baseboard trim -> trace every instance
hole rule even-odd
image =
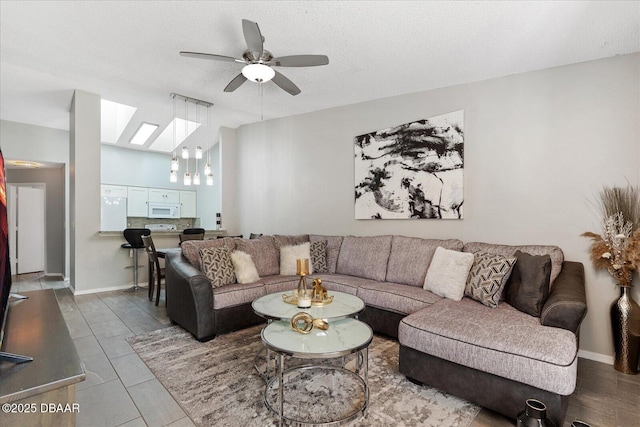
[[[588,351],[584,350],[578,350],[578,357],[579,357],[599,362],[611,365],[615,362],[613,356],[606,355],[598,353]]]
[[[69,287],[74,290],[73,291],[74,295],[83,295],[97,293],[105,292],[122,290],[131,288],[134,285],[132,284],[129,285],[119,286],[100,288],[92,288],[94,289],[83,290],[77,291],[70,286]]]

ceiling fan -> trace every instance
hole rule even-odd
[[[290,94],[294,96],[302,92],[294,83],[282,74],[271,68],[275,66],[288,67],[305,67],[326,65],[330,62],[326,55],[293,55],[274,58],[271,52],[263,47],[264,39],[256,22],[243,19],[242,24],[244,37],[248,47],[244,52],[241,59],[222,55],[193,52],[181,51],[180,55],[188,57],[246,64],[241,71],[225,88],[224,92],[232,92],[242,85],[246,80],[262,83],[272,80],[278,86]]]

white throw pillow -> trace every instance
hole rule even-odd
[[[248,253],[241,251],[233,251],[230,255],[232,261],[237,282],[241,284],[252,283],[257,281],[259,277],[256,267],[251,257]]]
[[[296,275],[297,271],[297,259],[309,259],[309,274],[313,274],[313,266],[311,262],[310,245],[309,241],[301,244],[284,246],[280,247],[280,275]]]
[[[460,301],[464,295],[465,287],[468,275],[474,261],[474,254],[462,252],[437,247],[428,269],[423,287],[437,295],[454,300]]]

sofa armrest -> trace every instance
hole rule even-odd
[[[208,278],[197,269],[182,255],[181,251],[168,251],[165,258],[166,274],[167,312],[170,319],[189,331],[199,340],[205,340],[212,337],[215,333],[215,319],[213,309],[213,298],[212,286]]]
[[[579,262],[564,261],[561,272],[554,282],[547,300],[543,307],[540,319],[542,325],[561,328],[572,331],[577,334],[579,327],[587,312],[584,269],[583,264]]]

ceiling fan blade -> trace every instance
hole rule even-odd
[[[243,32],[248,48],[254,53],[258,53],[257,57],[261,56],[263,52],[263,38],[257,23],[244,19],[242,20]]]
[[[232,92],[236,90],[239,87],[247,80],[245,76],[241,73],[240,73],[225,87],[224,92]]]
[[[293,55],[291,56],[286,56],[272,59],[269,63],[269,65],[277,66],[290,67],[303,67],[318,66],[327,65],[329,62],[329,58],[325,55]]]
[[[275,74],[272,80],[278,86],[290,94],[294,96],[300,93],[301,91],[293,82],[279,72],[274,70]]]
[[[235,58],[227,56],[212,54],[194,52],[182,51],[180,53],[181,56],[196,58],[229,62],[240,62],[244,63],[245,61]]]

